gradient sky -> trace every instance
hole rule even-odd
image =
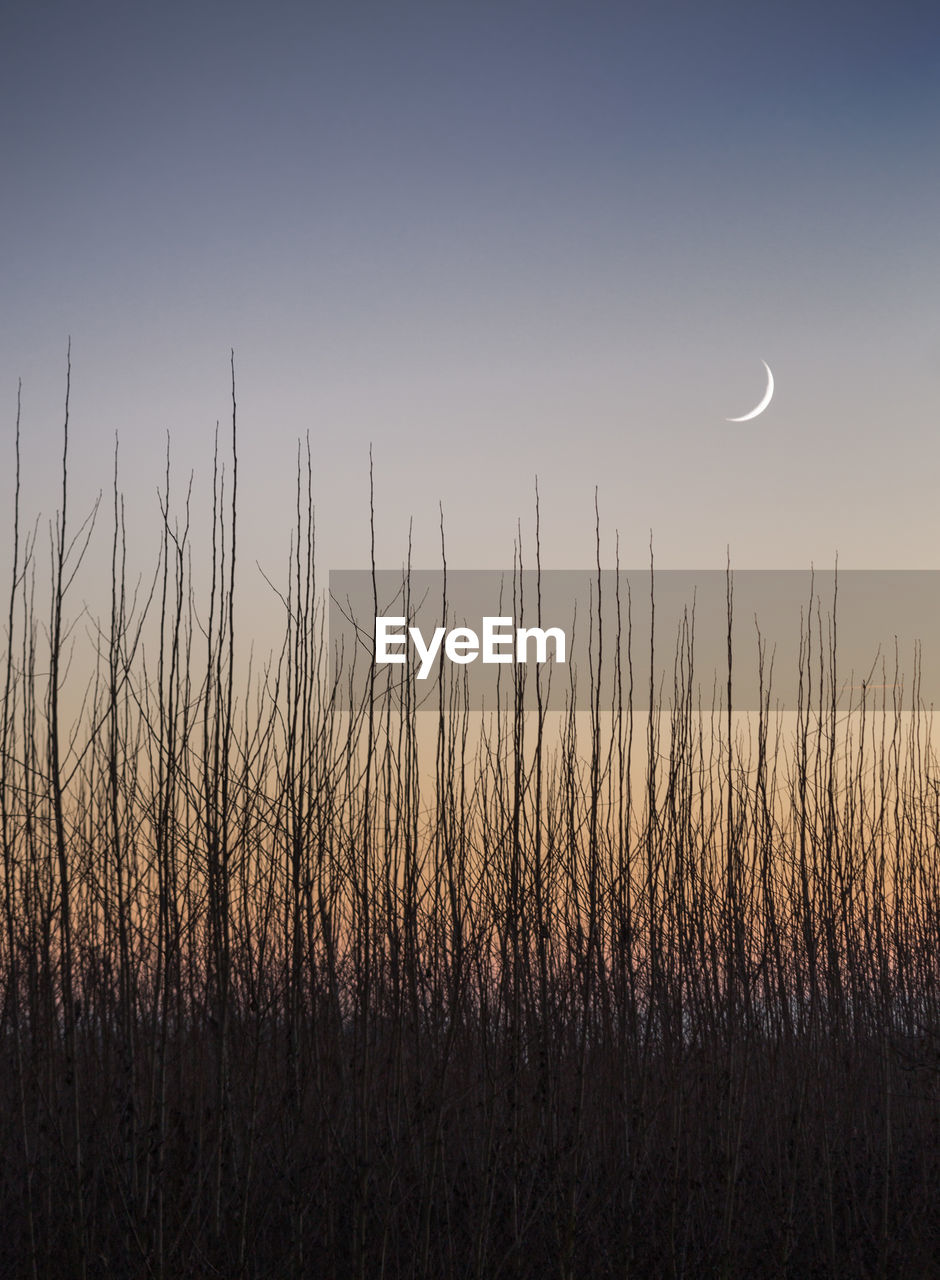
[[[651,527],[660,565],[675,567],[738,567],[844,566],[937,568],[940,374],[940,12],[934,4],[329,4],[67,4],[11,0],[0,10],[0,388],[5,452],[0,495],[8,505],[17,380],[22,377],[25,486],[30,511],[53,511],[67,340],[71,334],[75,510],[109,482],[116,430],[133,536],[156,545],[156,483],[169,428],[178,487],[195,466],[195,493],[209,493],[213,425],[228,418],[229,348],[235,348],[239,403],[244,590],[261,590],[254,559],[277,577],[286,557],[297,438],[311,432],[322,570],[368,563],[368,447],[374,445],[380,563],[399,565],[413,516],[416,563],[436,564],[438,501],[444,504],[450,564],[468,568],[509,564],[518,518],[531,536],[534,475],[542,491],[543,564],[558,569],[592,562],[594,485],[599,486],[607,564],[619,528],[623,563],[643,564]],[[732,426],[764,392],[763,358],[774,369],[777,396],[759,420]]]

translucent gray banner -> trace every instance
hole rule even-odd
[[[350,683],[355,696],[392,697],[415,709],[439,709],[442,692],[475,710],[515,705],[612,709],[630,699],[637,710],[689,700],[704,710],[726,706],[730,673],[732,709],[753,711],[763,702],[786,711],[835,699],[841,708],[931,706],[940,690],[940,570],[737,570],[644,570],[613,571],[453,570],[388,571],[346,570],[330,572],[329,642],[332,676]]]

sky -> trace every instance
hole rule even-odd
[[[71,4],[10,0],[0,12],[0,499],[9,511],[17,387],[22,379],[23,503],[45,520],[55,511],[68,342],[71,346],[71,483],[76,513],[110,485],[116,432],[132,544],[146,561],[160,534],[157,495],[168,431],[177,497],[193,470],[195,503],[210,493],[213,432],[230,424],[230,351],[234,350],[238,404],[241,591],[270,600],[258,566],[274,579],[286,569],[298,439],[311,438],[320,572],[369,563],[369,449],[374,459],[378,564],[401,565],[412,521],[415,564],[437,564],[441,506],[450,565],[468,569],[510,565],[518,528],[531,557],[536,476],[539,483],[543,566],[564,569],[593,563],[596,488],[606,563],[645,564],[650,536],[662,568],[783,567],[938,568],[940,208],[940,13],[933,4],[463,3]],[[734,425],[764,394],[764,360],[774,372],[776,395],[760,418]]]

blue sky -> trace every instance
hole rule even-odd
[[[30,510],[52,511],[68,336],[72,342],[74,482],[78,505],[109,484],[114,432],[120,432],[122,480],[143,548],[156,540],[156,483],[168,429],[180,486],[194,467],[196,495],[209,493],[213,426],[228,415],[229,348],[238,367],[245,591],[255,591],[254,558],[276,575],[286,556],[297,437],[311,433],[322,570],[366,564],[369,444],[374,446],[380,561],[400,564],[413,517],[416,561],[436,562],[438,503],[443,503],[451,564],[472,568],[510,563],[518,519],[530,538],[535,474],[542,494],[543,564],[561,568],[591,563],[596,485],[611,563],[615,528],[625,564],[643,563],[650,529],[662,566],[720,566],[793,567],[839,562],[847,567],[937,567],[940,373],[940,167],[940,19],[928,4],[551,5],[513,4],[5,4],[0,19],[0,420],[10,460],[18,378],[22,378],[25,484]],[[777,391],[765,415],[733,426],[764,392],[763,358],[773,367]]]

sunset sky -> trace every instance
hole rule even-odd
[[[17,381],[23,379],[24,495],[31,514],[53,512],[69,336],[76,511],[109,484],[116,430],[132,535],[148,555],[157,534],[156,488],[168,429],[179,489],[195,467],[194,494],[209,493],[213,426],[228,419],[229,348],[235,349],[239,410],[244,591],[264,590],[255,562],[277,575],[286,555],[298,436],[312,436],[321,569],[365,566],[368,555],[368,448],[374,446],[379,563],[400,564],[413,516],[416,564],[437,562],[439,501],[444,507],[450,564],[467,568],[510,564],[518,519],[531,538],[534,476],[540,479],[544,565],[577,568],[593,560],[594,487],[598,485],[607,564],[619,529],[623,564],[644,564],[651,528],[659,564],[680,567],[752,567],[871,567],[939,567],[940,251],[940,11],[933,4],[364,4],[68,4],[12,1],[0,13],[0,383],[3,454],[0,499],[8,510]],[[731,425],[759,401],[766,385],[762,359],[773,368],[777,394],[761,418]]]

